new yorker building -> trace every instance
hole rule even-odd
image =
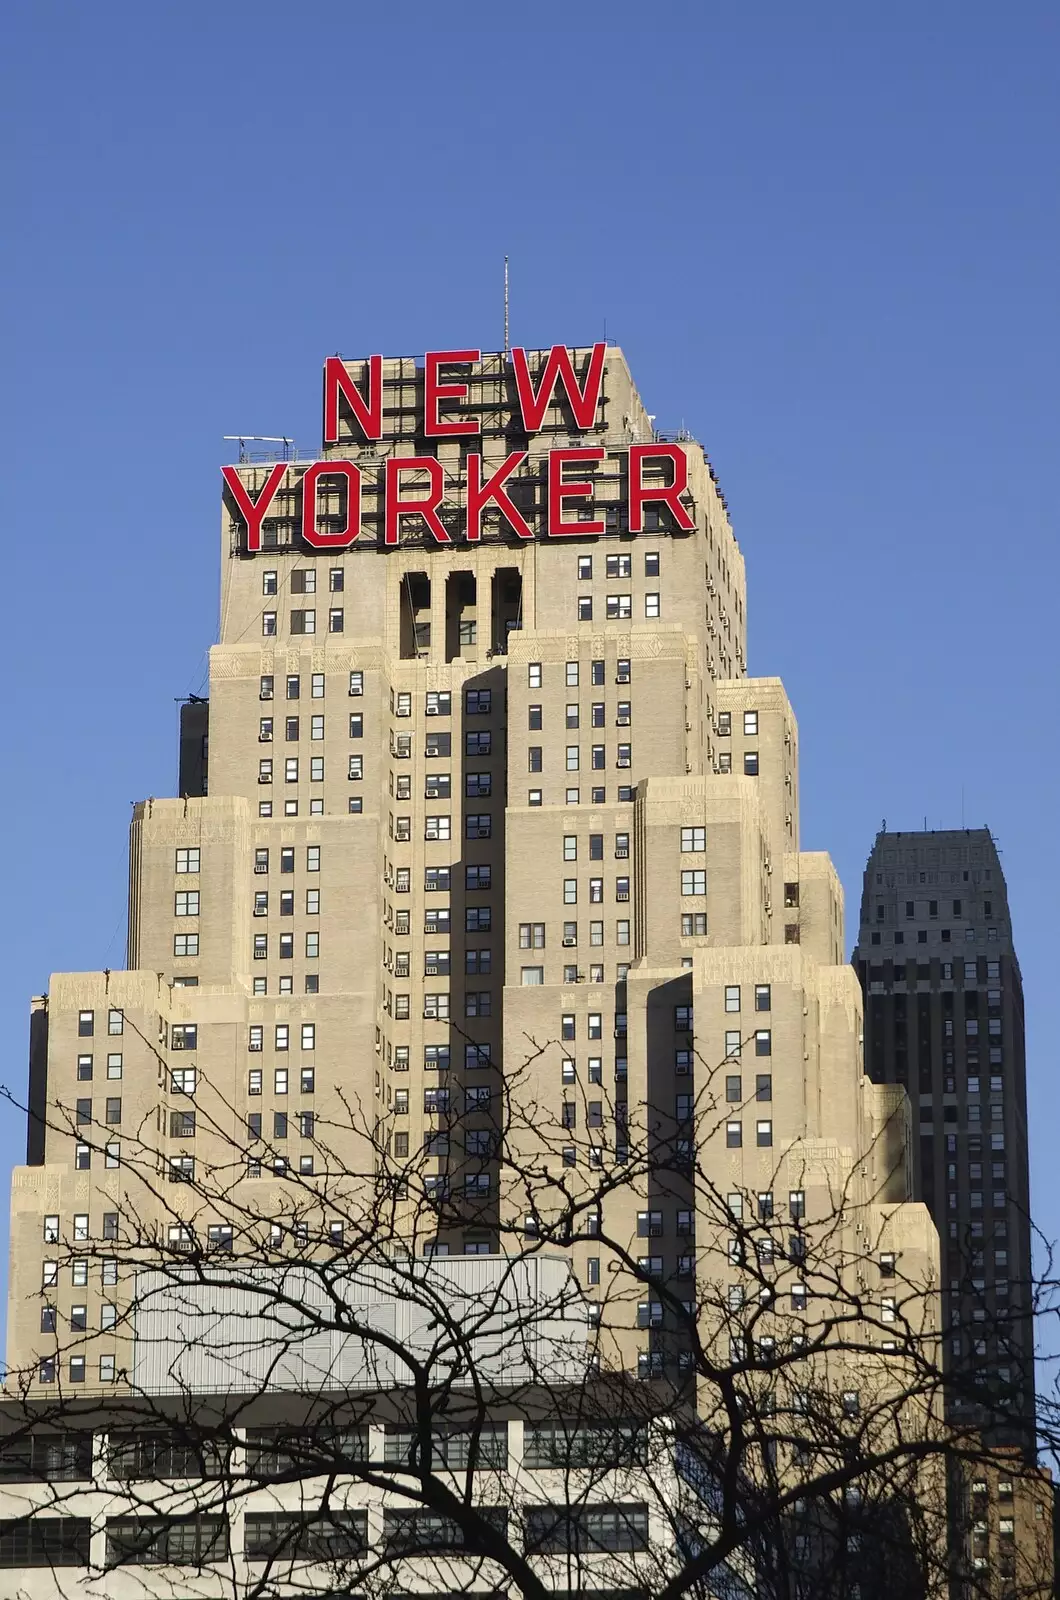
[[[1023,996],[1004,877],[995,842],[987,829],[878,833],[865,872],[858,943],[854,958],[865,993],[865,1061],[871,1079],[905,1086],[918,1119],[919,1193],[932,1212],[941,1239],[946,1358],[956,1378],[949,1402],[956,1419],[975,1421],[974,1381],[1014,1394],[1013,1408],[1026,1422],[1002,1442],[1026,1444],[1031,1437],[1034,1408],[1033,1337],[1030,1296],[1031,1258]]]
[[[861,1075],[861,995],[844,953],[842,892],[827,856],[799,851],[797,726],[779,680],[747,678],[744,563],[703,447],[655,432],[619,350],[596,348],[326,363],[324,451],[318,460],[242,461],[223,470],[221,637],[211,652],[209,704],[186,709],[180,797],[138,803],[131,827],[128,970],[56,975],[32,1013],[29,1158],[14,1178],[8,1364],[39,1382],[114,1383],[128,1364],[129,1214],[176,1250],[193,1236],[227,1249],[232,1223],[200,1200],[203,1178],[252,1190],[256,1212],[282,1230],[294,1177],[304,1195],[355,1119],[380,1130],[395,1161],[427,1148],[437,1158],[436,1193],[462,1195],[461,1219],[434,1230],[407,1219],[416,1253],[490,1254],[503,1247],[501,1223],[539,1227],[496,1142],[501,1086],[518,1078],[553,1116],[572,1172],[619,1164],[648,1107],[690,1126],[695,1095],[715,1084],[726,1111],[709,1136],[715,1188],[797,1224],[847,1191],[865,1209],[848,1247],[883,1298],[899,1257],[905,1282],[930,1280],[938,1246],[924,1208],[911,1202],[902,1095]],[[696,1250],[726,1250],[725,1227],[646,1179],[609,1199],[650,1272],[696,1280]],[[662,1305],[632,1301],[623,1351],[648,1376],[670,1360]],[[589,1228],[570,1248],[585,1293],[602,1295],[600,1252]],[[790,1305],[806,1303],[793,1257]],[[459,1148],[445,1124],[460,1107]]]

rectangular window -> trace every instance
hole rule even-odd
[[[629,619],[632,615],[632,598],[630,594],[613,594],[606,597],[606,614],[608,619]]]
[[[313,635],[316,631],[316,614],[315,609],[292,610],[290,617],[290,631],[292,635]]]
[[[706,877],[705,870],[683,870],[680,875],[682,896],[702,896],[706,894]]]
[[[651,619],[661,617],[661,598],[658,592],[646,593],[644,598],[645,610],[645,617]]]
[[[182,917],[197,917],[200,913],[200,895],[198,890],[193,891],[179,891],[175,894],[174,909],[175,916]]]
[[[681,839],[680,848],[682,853],[696,853],[705,851],[705,827],[682,827],[681,832]]]
[[[183,848],[175,850],[175,870],[177,874],[197,874],[200,869],[200,852],[198,848]]]

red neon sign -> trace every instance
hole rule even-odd
[[[544,469],[545,503],[543,526],[535,530],[512,497],[513,477],[531,457],[527,449],[515,449],[485,478],[482,453],[468,452],[462,482],[449,504],[464,502],[463,538],[472,543],[481,541],[484,513],[493,511],[517,538],[599,536],[606,531],[602,514],[579,521],[578,508],[593,505],[596,487],[590,474],[576,471],[624,456],[627,469],[626,507],[628,532],[642,533],[646,505],[664,506],[678,531],[693,532],[696,521],[687,503],[689,470],[686,452],[679,444],[655,442],[611,449],[589,443],[544,451],[533,463]],[[263,548],[263,524],[290,470],[301,474],[301,538],[313,550],[347,549],[362,532],[365,490],[380,490],[384,545],[397,546],[402,526],[417,517],[437,544],[452,544],[452,516],[442,521],[441,509],[446,499],[445,467],[436,455],[389,455],[381,469],[368,461],[325,459],[304,466],[279,461],[269,467],[263,486],[253,497],[234,466],[222,467],[223,480],[246,529],[246,550],[255,554]],[[603,388],[606,346],[593,345],[580,378],[570,351],[559,344],[545,353],[534,378],[526,349],[512,349],[511,366],[522,429],[528,436],[541,431],[548,411],[561,392],[578,431],[596,427]],[[324,361],[324,444],[338,444],[341,433],[369,444],[384,439],[384,368],[381,354],[362,361],[355,377],[337,355]],[[423,412],[419,433],[427,439],[480,435],[482,422],[474,413],[473,369],[482,352],[472,348],[426,352],[423,368]],[[321,479],[343,479],[346,492],[346,515],[342,529],[318,528],[318,493]],[[664,463],[667,482],[645,475],[647,462]],[[417,433],[400,410],[398,433],[407,441]],[[469,368],[461,378],[441,377],[442,368]],[[498,371],[491,365],[487,374],[495,383]]]

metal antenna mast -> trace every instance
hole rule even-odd
[[[505,254],[504,261],[504,353],[505,361],[510,356],[509,326],[509,258]]]

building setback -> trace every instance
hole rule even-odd
[[[941,1239],[946,1365],[954,1380],[947,1401],[954,1421],[976,1423],[975,1384],[1009,1395],[1014,1426],[1000,1429],[998,1442],[1031,1448],[1034,1410],[1033,1329],[1030,1304],[1031,1254],[1023,994],[1004,877],[996,845],[988,829],[878,833],[866,867],[855,961],[865,996],[865,1065],[873,1082],[901,1084],[908,1092],[918,1120],[918,1193],[931,1210]]]

